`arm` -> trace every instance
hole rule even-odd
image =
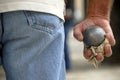
[[[111,8],[113,1],[114,0],[89,0],[88,9],[87,16],[88,18],[92,17],[96,17],[103,18],[109,20],[110,20],[110,14]]]
[[[112,54],[111,46],[115,45],[115,41],[112,30],[110,26],[110,14],[112,2],[114,0],[89,0],[88,5],[87,16],[85,20],[77,24],[74,29],[74,36],[77,40],[82,41],[83,41],[83,37],[84,38],[82,33],[83,33],[86,28],[92,25],[97,25],[104,29],[106,33],[106,35],[110,43],[111,44],[107,44],[104,46],[105,50],[104,48],[104,53],[98,53],[97,60],[99,61],[103,61],[104,57],[105,54],[106,57],[110,57]],[[84,48],[84,55],[86,59],[89,59],[92,53],[91,53],[90,49],[88,49]]]

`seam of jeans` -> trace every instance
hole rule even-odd
[[[30,27],[33,23],[32,18],[28,16],[31,16],[31,14],[26,11],[23,11],[27,21],[28,25],[30,25]]]

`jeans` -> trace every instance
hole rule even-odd
[[[0,46],[2,50],[0,54],[1,55],[1,59],[2,65],[5,71],[6,77],[7,80],[65,80],[65,73],[64,54],[64,32],[63,21],[57,17],[53,15],[44,13],[28,11],[14,11],[12,12],[0,13]]]
[[[64,50],[65,56],[65,65],[67,70],[70,70],[72,66],[70,58],[70,54],[68,40],[68,36],[70,31],[74,25],[73,19],[69,20],[66,20],[64,24],[65,38]]]

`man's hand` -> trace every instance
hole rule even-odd
[[[113,33],[110,26],[109,21],[103,18],[95,17],[91,17],[84,20],[84,21],[76,25],[74,29],[74,36],[77,40],[82,41],[83,41],[83,37],[84,39],[83,34],[84,30],[88,27],[94,25],[101,26],[101,28],[103,28],[106,33],[106,36],[109,41],[110,44],[106,44],[104,47],[104,53],[98,52],[98,56],[97,54],[96,58],[98,62],[102,62],[104,60],[104,56],[109,57],[112,55],[111,45],[112,46],[116,45],[115,44],[115,40],[113,34]],[[88,59],[90,58],[92,54],[90,49],[84,48],[84,56],[87,60]]]

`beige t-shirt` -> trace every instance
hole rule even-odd
[[[49,13],[57,16],[63,19],[64,19],[63,13],[64,9],[64,0],[0,0],[0,13],[5,12],[11,11],[22,10],[28,10],[42,12]]]

